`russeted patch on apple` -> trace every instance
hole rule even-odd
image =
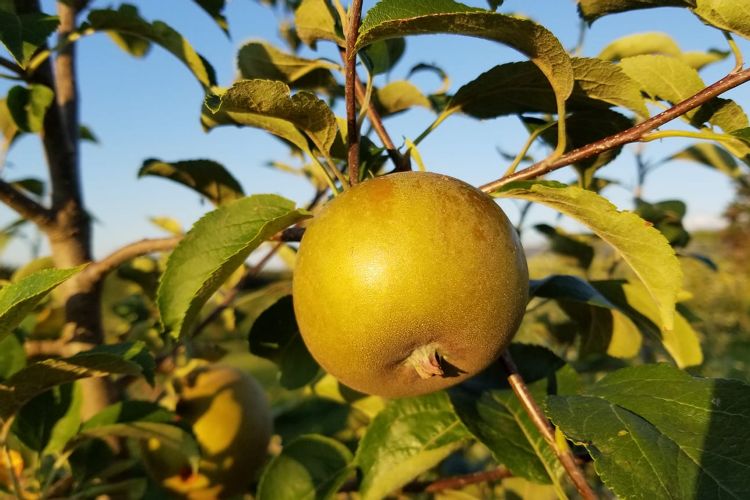
[[[356,185],[326,204],[310,223],[301,241],[293,282],[294,309],[300,332],[311,354],[323,368],[347,386],[362,392],[389,397],[402,397],[427,393],[452,386],[482,371],[497,358],[510,343],[522,319],[528,299],[528,274],[526,262],[516,231],[499,206],[489,196],[461,180],[433,173],[407,172],[378,177]]]

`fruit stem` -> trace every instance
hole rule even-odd
[[[409,365],[413,367],[421,379],[427,379],[436,376],[443,376],[444,372],[442,365],[442,357],[438,352],[436,343],[431,343],[415,348],[406,361]]]

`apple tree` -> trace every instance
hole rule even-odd
[[[49,243],[50,255],[2,273],[0,310],[0,492],[18,498],[313,498],[455,497],[601,498],[750,498],[750,386],[740,352],[750,353],[747,254],[750,123],[740,104],[721,95],[750,80],[737,39],[750,39],[750,17],[744,0],[577,0],[579,16],[585,24],[638,9],[665,7],[687,11],[726,37],[726,51],[683,52],[666,33],[641,33],[614,40],[594,58],[566,49],[551,30],[534,20],[503,11],[502,0],[473,7],[450,0],[381,0],[364,12],[361,0],[346,6],[337,0],[270,1],[287,47],[253,39],[239,48],[235,81],[218,82],[210,63],[169,23],[146,19],[129,3],[103,7],[90,0],[57,0],[54,12],[44,12],[39,0],[4,0],[0,2],[1,76],[13,82],[0,107],[5,151],[24,133],[37,136],[47,162],[47,179],[0,177],[0,200],[19,216],[0,232],[0,245],[18,236],[21,227],[34,227]],[[521,206],[515,229],[525,232],[528,212],[541,204],[559,216],[533,229],[548,241],[541,254],[527,255],[531,281],[513,296],[528,299],[525,316],[512,344],[479,375],[435,393],[391,399],[355,391],[324,371],[305,345],[296,320],[292,278],[304,233],[328,204],[376,178],[431,167],[421,160],[433,132],[456,114],[478,120],[512,116],[522,123],[528,138],[503,157],[505,172],[478,186],[477,197]],[[105,33],[130,55],[140,58],[152,47],[177,57],[205,92],[205,100],[195,103],[197,128],[248,127],[265,130],[289,148],[288,158],[271,158],[272,166],[308,180],[315,196],[299,203],[274,194],[247,194],[228,167],[209,159],[158,160],[145,151],[138,178],[159,177],[196,192],[213,206],[188,232],[135,241],[100,259],[92,250],[92,219],[81,188],[81,142],[95,138],[80,119],[76,45],[80,39]],[[642,190],[654,169],[678,160],[694,161],[728,175],[737,185],[738,197],[728,210],[730,251],[694,251],[695,237],[685,229],[686,204],[679,200],[646,200]],[[420,89],[413,75],[425,71],[449,78],[437,64],[417,64],[405,77],[380,84],[376,76],[392,73],[413,37],[429,33],[478,38],[515,49],[518,60],[494,66],[452,91]],[[607,197],[614,161],[625,147],[634,148],[633,210],[620,210]],[[430,109],[435,119],[402,139],[389,134],[390,118],[417,106]],[[656,163],[641,153],[650,141],[691,139],[689,146]],[[225,0],[194,0],[225,33],[229,25]],[[708,85],[699,72],[708,65],[734,60],[734,68]],[[721,282],[741,289],[731,302],[709,295]],[[355,315],[362,304],[342,292],[341,303]],[[458,203],[445,205],[451,219],[467,208]],[[572,183],[549,179],[554,172],[569,172]],[[562,217],[585,229],[572,231],[559,224]],[[709,322],[695,310],[722,315]]]

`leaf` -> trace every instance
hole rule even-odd
[[[294,18],[297,34],[302,41],[313,48],[318,40],[328,40],[342,46],[344,45],[344,40],[341,29],[338,23],[336,14],[330,4],[327,0],[302,0],[295,12]]]
[[[687,51],[682,54],[681,59],[689,65],[697,70],[700,70],[710,64],[724,60],[729,56],[731,52],[714,49],[710,49],[707,51]]]
[[[90,430],[107,426],[118,423],[144,422],[167,423],[177,420],[174,413],[157,404],[146,401],[136,400],[129,400],[127,401],[122,401],[112,404],[101,410],[86,421],[82,427],[82,431]]]
[[[18,325],[51,290],[82,270],[84,266],[80,266],[72,269],[47,269],[36,272],[16,282],[0,288],[0,340],[4,339]]]
[[[363,473],[360,490],[363,500],[379,499],[409,482],[423,472],[433,467],[467,441],[469,435],[453,411],[449,398],[443,391],[424,396],[394,400],[373,419],[359,444],[354,461]]]
[[[35,178],[25,178],[17,180],[10,182],[13,186],[27,193],[41,198],[44,194],[45,188],[44,182],[42,180]]]
[[[512,389],[505,383],[503,375],[490,370],[491,378],[484,374],[479,377],[493,380],[478,391],[472,389],[471,384],[477,384],[478,380],[472,380],[469,384],[452,389],[450,393],[453,405],[462,422],[476,438],[490,449],[496,461],[508,467],[514,476],[522,477],[538,483],[554,483],[559,493],[564,491],[561,485],[562,469],[554,451],[539,432]],[[523,346],[525,353],[525,361],[544,366],[546,374],[527,381],[530,390],[535,399],[542,400],[550,393],[574,393],[578,382],[575,371],[550,352],[537,346]]]
[[[282,443],[286,443],[303,435],[313,433],[329,436],[334,436],[342,431],[346,433],[352,408],[349,404],[331,400],[326,397],[320,397],[314,396],[295,401],[294,406],[285,409],[274,418],[274,432],[281,437]],[[315,392],[319,394],[316,386]]]
[[[141,361],[144,355],[153,362],[142,343],[126,343],[116,345],[98,346],[90,350],[65,358],[51,358],[31,364],[16,373],[3,383],[0,383],[0,419],[5,420],[16,412],[34,397],[56,386],[72,382],[81,378],[106,376],[112,374],[119,374],[137,376],[145,372]]]
[[[157,294],[157,303],[161,316],[161,323],[178,339],[190,331],[203,305],[220,286],[246,259],[252,251],[262,242],[277,232],[306,217],[308,212],[294,208],[294,203],[276,195],[254,195],[223,206],[211,212],[198,221],[181,241],[169,257]]]
[[[670,57],[658,55],[642,55],[623,59],[620,64],[623,70],[634,80],[640,83],[642,91],[653,99],[659,99],[675,104],[701,91],[706,86],[697,71],[681,60]],[[748,125],[747,117],[741,109],[733,101],[715,98],[699,108],[689,112],[684,115],[694,127],[700,127],[703,123],[708,122],[728,132]]]
[[[7,335],[4,339],[0,340],[0,381],[8,379],[12,375],[21,369],[26,365],[26,356],[22,340],[16,335]]]
[[[299,437],[283,447],[281,453],[272,459],[265,469],[260,481],[257,494],[259,499],[286,500],[310,499],[321,500],[334,498],[338,490],[354,470],[351,453],[346,446],[335,440],[319,435],[312,434]]]
[[[667,365],[649,365],[622,369],[609,374],[580,396],[551,396],[547,401],[547,413],[569,438],[584,444],[593,458],[596,471],[616,496],[623,498],[746,498],[750,495],[750,486],[746,473],[750,465],[750,449],[743,444],[750,442],[750,387],[738,381],[696,378]]]
[[[669,157],[664,161],[679,160],[693,161],[715,169],[733,178],[737,178],[742,176],[743,172],[732,155],[723,148],[717,145],[709,143],[698,143],[683,150]]]
[[[626,283],[615,281],[599,281],[591,284],[613,303],[646,335],[660,342],[669,354],[681,368],[700,365],[703,361],[703,356],[698,335],[687,320],[677,311],[675,312],[673,328],[667,330],[658,328],[661,320],[660,313],[644,288],[635,284]]]
[[[401,38],[391,38],[370,45],[361,51],[359,54],[368,66],[368,68],[372,76],[389,72],[398,62],[401,58],[405,50],[405,39]]]
[[[696,0],[578,0],[578,5],[580,16],[590,23],[599,18],[605,15],[639,9],[673,6],[674,7],[689,7],[693,5]]]
[[[695,7],[691,9],[698,17],[708,24],[723,30],[735,33],[745,38],[750,39],[750,9],[745,1],[741,0],[698,0]]]
[[[413,107],[419,106],[431,109],[430,101],[424,96],[418,88],[409,82],[404,80],[399,80],[388,83],[374,92],[372,105],[376,107],[382,116],[389,116],[395,114]]]
[[[237,57],[237,65],[242,79],[263,79],[280,81],[296,89],[315,89],[331,87],[337,84],[330,70],[339,70],[341,66],[322,59],[308,59],[284,52],[265,42],[252,41],[245,44],[240,48]]]
[[[223,32],[228,36],[229,34],[229,29],[227,20],[223,12],[226,6],[226,0],[194,0],[216,23]]]
[[[665,33],[659,32],[643,32],[621,37],[609,43],[597,56],[597,58],[612,61],[618,61],[625,58],[640,55],[647,55],[658,54],[675,57],[679,57],[682,53],[680,48],[671,36]]]
[[[212,112],[226,115],[233,123],[261,128],[290,142],[304,151],[309,151],[307,141],[308,137],[323,154],[328,153],[336,137],[338,129],[335,118],[330,108],[313,93],[303,91],[291,96],[289,87],[281,82],[265,80],[242,80],[234,84],[230,89],[218,92],[210,101],[210,107]]]
[[[191,71],[204,88],[208,88],[216,84],[216,77],[213,69],[207,61],[195,51],[191,45],[175,30],[165,23],[160,21],[148,22],[141,17],[135,7],[124,3],[118,10],[110,9],[102,9],[92,10],[88,16],[88,26],[97,31],[113,32],[123,35],[139,37],[161,46],[183,62]]]
[[[636,215],[629,212],[621,212],[606,199],[590,191],[576,187],[548,181],[523,181],[509,184],[490,194],[499,197],[519,198],[543,204],[561,212],[586,226],[616,250],[628,264],[645,286],[658,308],[661,328],[671,330],[674,324],[674,313],[676,298],[682,283],[682,272],[677,258],[663,235]]]
[[[189,160],[173,162],[166,162],[156,159],[146,159],[138,173],[138,177],[149,176],[164,177],[189,187],[204,196],[216,206],[220,206],[231,202],[243,197],[244,193],[240,184],[222,164],[211,160]]]
[[[32,56],[47,42],[47,38],[56,30],[60,20],[56,17],[40,12],[18,15],[0,8],[0,40],[16,61],[22,68],[26,68],[27,64]]]
[[[549,84],[538,69],[530,63],[522,62],[499,65],[481,75],[458,90],[448,105],[448,110],[458,110],[478,118],[493,118],[499,116],[529,112],[557,113],[555,97]],[[649,115],[637,84],[615,65],[600,60],[574,57],[571,61],[575,76],[575,83],[566,107],[570,110],[600,110],[609,106],[622,106],[632,110],[645,118]]]
[[[24,133],[19,130],[7,104],[7,99],[0,99],[0,132],[2,133],[4,140],[2,146],[2,151],[7,151],[18,137]]]
[[[82,141],[87,141],[95,144],[99,144],[99,139],[89,127],[85,125],[79,125],[79,139]]]
[[[554,35],[542,26],[531,21],[474,8],[449,0],[434,0],[430,2],[404,2],[400,0],[382,0],[369,10],[361,25],[356,47],[360,49],[375,42],[389,38],[420,34],[435,34],[440,33],[466,35],[496,41],[514,48],[524,54],[542,71],[554,90],[557,102],[562,103],[570,94],[573,88],[573,73],[569,56]]]
[[[44,85],[38,84],[31,84],[27,87],[19,86],[14,86],[9,90],[6,102],[11,115],[17,127],[23,132],[29,132],[36,133],[42,131],[44,118],[48,109],[54,100],[54,92],[49,88]]]
[[[65,445],[78,431],[81,421],[80,413],[84,395],[82,387],[75,383],[55,387],[36,396],[20,409],[13,424],[13,433],[29,448],[41,454],[55,454],[60,452],[64,449]]]
[[[540,280],[530,280],[530,296],[558,299],[572,300],[595,306],[612,309],[616,307],[588,282],[576,276],[564,275],[552,275]]]
[[[286,295],[260,314],[253,324],[249,334],[250,351],[254,354],[274,361],[280,368],[280,382],[283,387],[290,390],[300,388],[311,382],[319,372],[319,367],[317,363],[312,357],[302,339],[295,319],[291,295]]]

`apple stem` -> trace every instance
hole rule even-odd
[[[442,365],[442,358],[438,351],[436,343],[431,343],[415,348],[407,359],[407,363],[413,367],[421,379],[427,379],[436,376],[443,376],[444,372]]]

